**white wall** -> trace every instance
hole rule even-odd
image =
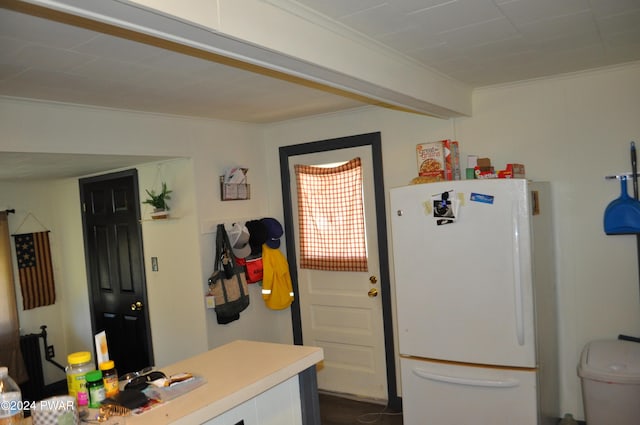
[[[56,353],[55,361],[66,365],[66,341],[67,327],[56,326],[66,312],[64,306],[74,295],[69,281],[62,278],[72,255],[63,255],[65,242],[81,229],[68,228],[67,232],[60,232],[59,220],[66,213],[73,214],[73,211],[67,210],[65,202],[60,202],[59,214],[52,214],[49,207],[57,200],[65,199],[66,194],[57,190],[61,186],[56,182],[45,185],[38,183],[0,183],[0,198],[5,205],[20,205],[16,212],[8,216],[10,235],[50,230],[49,236],[56,291],[56,302],[52,305],[24,311],[16,261],[13,262],[17,302],[21,334],[40,333],[40,325],[47,325],[47,343],[54,346]],[[44,351],[41,351],[45,382],[50,383],[64,378],[64,373],[50,363],[44,361]],[[82,321],[69,324],[74,328],[83,327]],[[11,245],[12,253],[15,259],[15,246],[12,240]]]
[[[213,268],[214,232],[216,223],[268,215],[270,200],[266,192],[264,156],[260,127],[246,124],[195,119],[7,99],[0,99],[0,151],[142,155],[147,154],[186,158],[137,167],[142,201],[145,188],[155,188],[159,173],[173,190],[172,213],[176,219],[161,223],[142,222],[152,333],[156,364],[161,366],[239,338],[280,342],[291,342],[290,319],[288,312],[273,312],[265,308],[257,288],[251,288],[251,305],[240,320],[227,325],[217,325],[213,311],[204,309],[205,282]],[[56,348],[56,359],[64,365],[68,352],[90,349],[93,343],[91,332],[77,178],[51,182],[21,183],[3,183],[0,192],[0,204],[17,209],[9,224],[17,226],[23,215],[31,211],[52,231],[56,285],[61,296],[55,306],[20,312],[20,319],[27,332],[38,332],[40,324],[47,324]],[[219,177],[228,166],[248,166],[252,195],[251,200],[222,202],[219,193]],[[150,256],[159,257],[159,272],[151,272]]]
[[[385,189],[406,184],[416,175],[415,144],[451,137],[460,141],[463,159],[468,153],[489,157],[498,170],[509,162],[524,163],[529,179],[551,181],[557,246],[561,383],[561,413],[570,412],[583,419],[580,383],[576,373],[580,351],[587,341],[598,338],[616,338],[618,333],[640,336],[640,303],[635,238],[631,236],[605,236],[602,227],[603,211],[607,204],[619,195],[617,182],[604,180],[605,175],[630,171],[629,142],[639,137],[640,128],[640,63],[625,67],[485,89],[475,92],[473,117],[447,121],[374,108],[292,121],[267,126],[266,133],[269,191],[275,199],[281,197],[277,147],[293,144],[377,131],[382,134]],[[282,207],[273,205],[274,215],[282,217]]]
[[[206,332],[206,316],[202,307],[201,260],[197,254],[199,245],[197,216],[195,212],[195,197],[192,161],[188,159],[176,159],[168,161],[137,166],[140,189],[140,201],[146,199],[145,189],[159,191],[162,182],[166,182],[168,187],[173,190],[169,203],[171,217],[167,220],[150,220],[149,215],[152,211],[152,207],[146,204],[142,206],[142,226],[148,302],[148,308],[155,361],[158,366],[170,364],[208,349],[206,342],[202,337]],[[158,258],[158,271],[153,271],[151,265],[151,257]]]

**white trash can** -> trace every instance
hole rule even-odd
[[[640,343],[621,340],[599,340],[588,343],[583,349],[578,372],[582,382],[582,391],[587,425],[638,425],[640,416]]]

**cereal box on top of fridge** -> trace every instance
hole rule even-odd
[[[418,144],[416,148],[418,171],[418,175],[426,177],[439,177],[444,180],[454,180],[454,163],[460,160],[454,161],[452,157],[452,140],[441,140],[441,141]],[[459,149],[455,149],[456,154]]]

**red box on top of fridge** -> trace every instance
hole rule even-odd
[[[458,142],[447,139],[435,142],[424,143],[416,145],[416,150],[418,170],[418,175],[424,177],[431,177],[435,180],[461,180],[461,174],[459,160],[459,149]]]
[[[507,164],[505,170],[500,170],[498,173],[498,178],[525,178],[525,169],[524,165],[520,164],[512,163],[514,164]]]

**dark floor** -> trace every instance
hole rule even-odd
[[[348,399],[322,393],[319,395],[320,405],[321,421],[322,425],[345,425],[364,424],[387,425],[403,425],[402,413],[391,411],[382,405]]]
[[[321,421],[321,425],[351,425],[364,424],[387,425],[403,425],[402,413],[391,411],[382,405],[353,400],[332,395],[321,393],[319,394]],[[586,425],[584,421],[577,421],[578,425]]]

